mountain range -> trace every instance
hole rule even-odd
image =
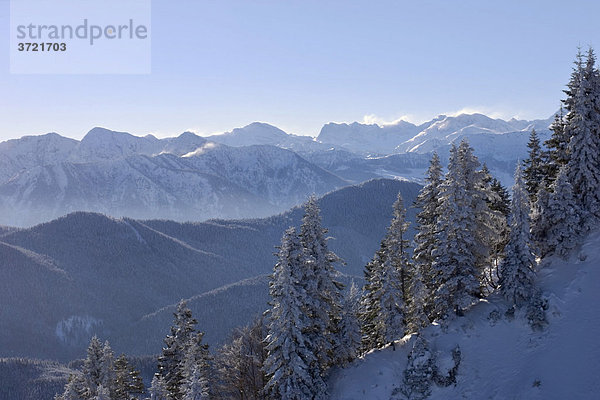
[[[421,181],[432,151],[436,151],[446,162],[451,144],[464,138],[474,147],[475,153],[505,185],[510,185],[515,164],[526,157],[529,131],[535,128],[543,141],[551,135],[548,127],[553,119],[531,121],[494,119],[481,114],[463,114],[456,116],[439,116],[421,125],[401,121],[391,125],[343,124],[327,123],[316,138],[289,134],[269,124],[255,123],[218,135],[203,138],[188,131],[174,138],[159,139],[151,135],[142,137],[95,127],[79,141],[51,133],[39,136],[29,136],[0,143],[0,224],[24,227],[48,221],[74,211],[98,212],[113,216],[141,219],[161,218],[182,221],[201,221],[213,218],[253,218],[276,214],[302,202],[311,194],[321,195],[339,188],[379,177]]]
[[[202,223],[183,223],[165,220],[136,220],[128,218],[115,219],[98,213],[77,212],[31,228],[7,230],[0,237],[0,328],[0,342],[1,356],[68,360],[81,355],[94,333],[110,341],[116,351],[134,355],[158,353],[171,323],[173,305],[183,298],[188,299],[209,344],[221,343],[233,328],[247,323],[267,308],[268,278],[276,261],[273,255],[286,227],[299,225],[304,210],[297,207],[284,213],[263,219],[245,220],[213,220]],[[378,179],[332,192],[319,200],[325,226],[331,236],[330,246],[347,264],[338,266],[343,282],[361,279],[363,267],[377,249],[392,216],[392,204],[400,191],[408,207],[413,202],[420,188],[419,184],[386,179]],[[407,215],[413,221],[416,209],[410,208]]]

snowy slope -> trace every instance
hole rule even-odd
[[[36,166],[52,164],[66,160],[70,153],[77,147],[78,141],[63,137],[55,133],[48,133],[48,134],[37,136],[26,136],[19,139],[10,140],[0,143],[0,183],[5,182],[19,172]]]
[[[0,224],[26,226],[50,220],[74,211],[96,211],[119,217],[126,216],[137,218],[168,218],[178,220],[202,220],[210,218],[233,218],[267,216],[302,202],[311,193],[322,194],[346,185],[345,181],[300,157],[294,152],[273,146],[231,147],[214,143],[188,132],[174,138],[159,140],[151,136],[137,137],[126,133],[94,128],[79,142],[53,134],[2,143],[0,147],[0,164],[4,164],[4,181],[0,181]]]
[[[395,152],[395,148],[401,143],[411,138],[419,132],[418,127],[406,121],[400,121],[391,125],[380,126],[376,124],[362,124],[355,122],[350,124],[344,123],[340,124],[334,123],[330,123],[323,126],[317,138],[321,142],[335,146],[344,148],[359,154],[391,154]]]
[[[254,122],[244,127],[233,129],[232,131],[221,134],[209,136],[207,139],[214,142],[236,147],[255,145],[271,145],[296,151],[309,151],[324,150],[330,147],[314,140],[312,137],[289,134],[278,128],[266,123]]]
[[[600,343],[597,336],[600,331],[600,314],[597,309],[600,298],[600,232],[596,232],[587,239],[582,247],[566,262],[556,258],[544,260],[539,275],[539,281],[549,304],[548,315],[549,325],[543,332],[533,332],[522,316],[518,314],[513,321],[504,316],[506,304],[496,297],[478,304],[463,317],[455,319],[445,330],[438,325],[427,328],[422,334],[429,342],[431,350],[437,353],[437,366],[452,364],[450,353],[458,344],[461,352],[461,361],[458,371],[456,385],[444,388],[433,386],[431,400],[455,399],[598,399],[600,391]],[[396,351],[388,348],[370,353],[347,368],[335,371],[330,382],[331,398],[336,400],[404,398],[400,395],[393,396],[394,391],[402,382],[407,357],[415,338],[409,337],[399,342]],[[495,310],[502,317],[498,320],[492,317]]]

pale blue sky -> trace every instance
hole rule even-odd
[[[9,75],[9,1],[0,0],[0,140],[52,131],[79,139],[94,125],[141,135],[173,136],[190,129],[202,134],[221,132],[256,121],[269,122],[291,133],[317,135],[322,125],[331,121],[392,121],[406,115],[413,123],[462,110],[484,112],[498,117],[545,118],[557,109],[578,45],[600,49],[600,2],[592,1],[350,1],[281,1],[203,1],[153,0],[152,5],[152,74],[144,75]]]

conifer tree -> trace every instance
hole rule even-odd
[[[430,322],[426,312],[426,304],[428,292],[419,265],[413,265],[409,287],[408,289],[409,299],[406,311],[406,332],[407,334],[420,332],[422,328],[426,327]]]
[[[335,280],[336,272],[332,264],[340,261],[339,257],[328,249],[326,236],[327,230],[322,227],[321,222],[320,210],[315,196],[311,196],[304,205],[304,212],[299,236],[303,251],[303,275],[302,280],[306,294],[305,312],[309,318],[310,325],[306,330],[305,334],[313,347],[311,349],[317,358],[320,368],[323,372],[334,363],[333,350],[341,340],[339,330],[343,285]]]
[[[436,226],[439,216],[439,199],[441,187],[443,180],[442,168],[439,157],[435,152],[431,159],[425,180],[426,184],[419,193],[415,202],[415,206],[421,210],[416,216],[417,231],[415,238],[415,247],[413,255],[414,262],[421,272],[428,291],[432,290],[431,286],[432,278],[431,266],[433,262],[432,252],[436,245]]]
[[[362,339],[362,351],[366,352],[373,349],[381,347],[385,344],[385,340],[383,336],[384,327],[382,326],[381,311],[381,295],[382,291],[381,268],[386,253],[385,242],[382,242],[379,250],[375,253],[374,257],[365,267],[364,275],[365,279],[365,284],[363,287],[359,311],[359,321],[361,325]]]
[[[268,355],[264,365],[264,370],[268,378],[265,388],[265,396],[270,399],[294,400],[309,399],[320,399],[324,397],[326,388],[322,375],[321,365],[314,351],[318,348],[311,342],[313,338],[308,335],[313,324],[311,317],[306,311],[306,304],[311,301],[304,286],[303,262],[304,252],[294,228],[289,228],[284,234],[278,254],[278,259],[270,283],[271,308],[266,313],[268,324],[268,334],[265,340]]]
[[[104,351],[101,343],[97,336],[93,336],[87,349],[87,356],[84,362],[83,369],[83,375],[85,379],[87,390],[87,397],[90,398],[97,395],[97,387],[102,384],[104,376],[103,365],[103,359]]]
[[[402,197],[398,193],[398,197],[393,206],[393,218],[379,249],[374,258],[367,266],[365,272],[366,284],[363,291],[362,319],[366,350],[389,343],[404,336],[406,324],[406,306],[408,298],[408,288],[410,283],[408,253],[409,242],[405,239],[408,225],[405,219],[406,212],[403,205]]]
[[[515,183],[513,187],[510,222],[510,232],[509,241],[506,248],[506,256],[500,267],[500,290],[505,299],[518,307],[528,303],[531,299],[535,290],[534,285],[536,261],[531,247],[530,220],[529,214],[530,210],[528,194],[523,178],[520,166],[517,167],[515,174]]]
[[[436,240],[439,246],[433,251],[434,261],[432,265],[433,276],[432,287],[434,288],[431,299],[432,307],[432,319],[446,319],[452,311],[459,314],[481,296],[481,290],[479,279],[478,263],[485,253],[477,237],[478,229],[477,214],[474,209],[473,188],[473,176],[475,172],[475,166],[465,150],[462,151],[453,144],[447,175],[440,192],[440,212],[436,228]]]
[[[497,287],[498,273],[498,265],[504,254],[504,249],[508,239],[509,228],[507,222],[510,206],[510,202],[508,194],[506,190],[498,180],[492,176],[485,163],[480,172],[480,181],[479,188],[480,194],[485,200],[487,207],[481,208],[480,220],[488,222],[483,224],[484,232],[488,232],[489,236],[481,235],[481,238],[489,249],[489,263],[480,267],[483,270],[481,279],[484,292],[488,293],[493,289]]]
[[[340,323],[341,340],[335,352],[338,365],[344,366],[351,362],[358,357],[361,344],[361,331],[359,321],[360,290],[356,286],[353,281],[344,299],[342,310],[342,317]]]
[[[546,191],[549,191],[558,174],[559,169],[563,166],[566,165],[569,159],[568,148],[570,138],[565,128],[565,119],[563,107],[561,105],[559,112],[555,115],[554,120],[550,128],[552,132],[551,138],[546,141],[545,145],[548,151],[543,153],[544,159],[544,187]]]
[[[182,385],[182,391],[192,400],[196,400],[195,397],[204,399],[210,397],[211,359],[210,354],[208,349],[208,345],[202,343],[204,333],[200,332],[196,332],[191,335],[185,351],[185,355],[183,360],[182,367],[184,378]]]
[[[102,374],[101,383],[105,390],[106,389],[110,397],[113,398],[115,397],[115,382],[116,380],[114,362],[114,354],[112,350],[108,341],[105,341],[103,349],[103,353],[101,361],[101,366]]]
[[[553,192],[549,197],[547,209],[543,211],[548,229],[546,233],[544,246],[551,252],[563,257],[566,257],[571,250],[575,248],[581,228],[581,220],[580,209],[577,205],[574,198],[572,188],[567,176],[566,168],[562,168],[559,172],[558,176],[553,186]]]
[[[595,56],[593,51],[590,47],[587,56],[587,62],[578,65],[579,84],[571,89],[568,93],[570,95],[567,119],[565,130],[571,138],[568,146],[569,159],[565,167],[568,180],[572,187],[574,197],[586,224],[593,224],[600,216],[600,160],[600,75],[595,66]]]
[[[528,158],[523,161],[524,170],[523,172],[523,176],[528,194],[530,204],[534,204],[537,199],[537,193],[544,183],[545,173],[545,164],[543,158],[543,152],[541,148],[539,139],[535,129],[532,129],[527,147],[529,148]]]
[[[534,245],[533,250],[539,257],[543,257],[550,252],[548,241],[548,233],[551,227],[551,221],[549,218],[549,205],[551,193],[545,188],[541,188],[538,194],[536,203],[532,206],[531,223],[531,234]],[[554,184],[552,184],[549,190],[554,190]]]
[[[114,374],[115,378],[114,389],[114,396],[113,400],[130,400],[136,395],[142,394],[144,390],[142,379],[138,371],[134,369],[127,359],[126,355],[122,354],[114,361]]]
[[[70,377],[68,382],[65,386],[63,394],[55,396],[57,400],[94,400],[98,399],[119,400],[130,400],[133,394],[139,394],[143,392],[143,385],[138,372],[128,365],[128,374],[134,377],[137,377],[136,386],[130,386],[127,391],[122,391],[120,363],[114,360],[113,352],[107,340],[103,346],[98,338],[95,335],[91,340],[87,350],[87,356],[84,361],[81,374],[75,374]]]
[[[408,362],[404,374],[403,384],[399,391],[409,400],[425,400],[431,393],[431,388],[435,370],[435,362],[434,357],[430,350],[426,340],[420,336],[416,337],[413,347],[408,356]]]
[[[169,395],[169,391],[167,389],[164,379],[157,374],[153,378],[149,391],[150,395],[150,400],[168,400]]]
[[[165,346],[161,355],[158,359],[158,370],[157,374],[162,380],[168,392],[168,399],[180,399],[183,395],[183,384],[185,377],[185,372],[183,366],[184,359],[188,348],[195,333],[195,326],[197,322],[192,316],[191,310],[187,306],[186,301],[182,300],[178,304],[174,316],[174,323],[170,330],[170,334],[164,339]]]

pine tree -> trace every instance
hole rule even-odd
[[[377,251],[373,259],[365,267],[364,275],[365,279],[365,284],[363,287],[359,310],[359,321],[361,325],[362,339],[362,351],[366,352],[373,349],[381,347],[385,344],[385,340],[383,336],[384,328],[382,325],[381,312],[381,299],[382,287],[381,274],[382,264],[386,254],[385,242],[382,242],[380,249]]]
[[[109,389],[103,386],[104,385],[99,385],[97,389],[97,394],[93,398],[93,400],[112,400],[112,398]]]
[[[168,400],[169,396],[169,392],[167,389],[166,384],[163,378],[157,374],[153,378],[149,391],[150,395],[150,400]]]
[[[103,379],[105,374],[103,370],[103,359],[104,351],[101,342],[95,335],[91,340],[87,350],[87,356],[84,362],[83,369],[83,374],[87,390],[86,397],[89,398],[96,396],[98,386],[102,385]]]
[[[431,300],[432,306],[432,319],[446,319],[452,311],[459,314],[481,296],[478,264],[485,254],[485,250],[479,242],[477,237],[478,231],[477,213],[473,207],[476,203],[473,197],[475,166],[468,152],[453,145],[447,175],[440,192],[440,212],[436,228],[436,240],[439,246],[433,251],[434,261],[432,265],[433,276],[432,285],[434,289]]]
[[[570,157],[565,167],[568,180],[571,184],[576,203],[587,225],[593,224],[600,216],[600,160],[600,75],[595,66],[595,56],[591,47],[587,56],[587,62],[578,65],[579,84],[568,91],[570,96],[567,119],[565,130],[571,138],[569,144],[568,150]]]
[[[409,272],[411,267],[408,260],[408,252],[409,244],[406,233],[409,225],[406,221],[406,211],[403,204],[403,200],[399,192],[393,207],[393,218],[385,238],[387,254],[382,264],[382,282],[381,309],[385,329],[383,337],[386,342],[390,343],[404,336],[405,330],[406,307],[408,300],[408,288],[410,280]]]
[[[86,383],[82,375],[76,374],[72,374],[69,378],[67,383],[64,388],[63,395],[55,395],[55,400],[82,400],[87,398],[88,391],[86,387]]]
[[[529,197],[529,201],[532,205],[537,199],[537,193],[544,183],[545,173],[545,166],[543,158],[543,152],[541,148],[539,139],[535,129],[532,129],[527,147],[529,148],[529,153],[528,158],[523,161],[524,170],[523,175],[526,187]]]
[[[141,378],[139,372],[132,367],[123,353],[114,362],[115,379],[114,390],[114,396],[113,400],[130,400],[135,395],[143,393],[144,389],[143,383]]]
[[[110,397],[113,398],[115,397],[115,383],[116,379],[114,365],[114,354],[112,350],[108,341],[105,341],[104,346],[102,351],[101,368],[102,372],[101,383],[103,388],[107,390]]]
[[[344,299],[342,311],[342,317],[340,323],[341,342],[336,351],[336,357],[338,361],[338,365],[344,366],[351,362],[358,357],[361,344],[361,331],[358,319],[359,317],[360,292],[353,281]]]
[[[410,284],[408,289],[409,299],[406,312],[406,332],[407,334],[420,332],[422,328],[426,327],[430,322],[426,312],[426,306],[428,292],[420,269],[420,265],[413,265],[413,269],[411,275]]]
[[[498,265],[504,254],[504,249],[508,241],[509,230],[507,220],[510,208],[510,200],[507,191],[497,179],[493,177],[485,164],[484,164],[480,172],[481,176],[481,183],[479,184],[480,194],[484,199],[487,205],[487,209],[482,208],[481,220],[488,222],[482,226],[488,233],[488,237],[482,236],[481,239],[485,240],[486,244],[489,248],[489,265],[482,265],[483,270],[483,274],[481,278],[486,294],[497,287],[498,275]]]
[[[408,356],[408,362],[404,374],[403,384],[399,391],[409,400],[422,400],[427,398],[431,393],[431,388],[435,370],[435,362],[434,357],[430,350],[426,340],[420,336],[416,337],[413,347]]]
[[[315,338],[308,335],[313,325],[312,316],[305,311],[310,300],[304,284],[304,250],[293,228],[289,228],[284,234],[278,254],[278,259],[270,283],[271,308],[266,313],[268,324],[268,334],[265,340],[268,354],[263,368],[268,378],[265,388],[265,396],[270,399],[294,400],[309,399],[322,399],[326,391],[326,386],[322,378],[321,364],[314,351],[318,349],[312,341]]]
[[[529,207],[528,191],[524,182],[520,166],[517,166],[513,191],[510,224],[510,235],[506,250],[506,256],[500,267],[500,290],[505,299],[518,307],[528,303],[531,299],[535,289],[534,285],[536,261],[531,247]]]
[[[558,174],[559,169],[563,166],[566,165],[569,159],[568,148],[570,138],[565,128],[565,119],[563,106],[561,106],[559,111],[555,116],[550,129],[553,132],[551,138],[546,141],[545,145],[548,150],[547,152],[543,152],[545,169],[544,170],[544,187],[546,191],[549,191]]]
[[[340,261],[339,257],[328,249],[326,236],[327,230],[322,228],[320,212],[316,197],[311,196],[304,206],[304,213],[299,235],[303,251],[303,282],[307,300],[304,310],[310,322],[304,333],[312,347],[311,351],[316,355],[320,370],[324,371],[333,364],[335,359],[333,352],[340,340],[339,327],[342,297],[341,292],[343,285],[335,280],[336,272],[332,264]]]
[[[408,249],[409,243],[406,239],[408,224],[405,219],[406,212],[403,205],[402,197],[398,193],[398,197],[393,206],[393,218],[386,235],[372,262],[368,264],[365,270],[365,277],[367,282],[364,288],[362,312],[361,318],[365,335],[365,351],[392,342],[404,336],[405,329],[406,306],[408,298],[408,290],[410,279],[409,272]]]
[[[548,229],[545,236],[544,245],[549,251],[565,258],[571,250],[575,248],[579,237],[581,221],[580,209],[577,205],[574,198],[572,188],[567,176],[566,168],[562,168],[559,172],[558,176],[553,186],[553,192],[549,197],[547,209],[543,211]]]
[[[180,399],[183,395],[183,383],[185,376],[183,368],[183,364],[187,349],[195,333],[195,326],[197,322],[192,316],[191,310],[187,306],[186,301],[182,300],[178,303],[174,318],[174,323],[171,328],[170,333],[164,340],[165,345],[162,354],[158,359],[158,371],[157,375],[161,377],[168,392],[168,399]]]
[[[194,365],[191,372],[187,378],[184,387],[184,393],[183,400],[206,400],[210,398],[209,388],[209,384],[208,380],[204,375],[202,371],[200,366]]]
[[[545,257],[551,250],[548,243],[548,233],[551,227],[551,222],[549,218],[550,212],[549,207],[550,197],[551,193],[545,188],[541,188],[538,194],[536,203],[532,206],[531,223],[531,233],[532,239],[535,244],[533,251],[540,257]],[[554,191],[554,183],[550,189]]]
[[[208,349],[208,345],[202,343],[204,333],[200,332],[196,332],[191,335],[188,343],[186,347],[184,359],[181,367],[183,372],[184,379],[182,385],[182,391],[192,400],[196,400],[195,397],[204,399],[210,397],[211,359],[210,354]]]
[[[417,232],[414,239],[415,243],[415,248],[413,254],[415,269],[419,270],[425,285],[424,289],[426,298],[424,306],[427,314],[431,314],[430,294],[433,290],[433,275],[432,266],[434,259],[432,254],[436,244],[436,229],[438,220],[440,215],[439,206],[439,201],[441,186],[443,182],[442,166],[438,155],[434,153],[431,159],[429,167],[426,176],[426,184],[421,190],[415,202],[415,206],[421,210],[416,216]]]
[[[491,190],[496,194],[489,202],[488,205],[490,209],[498,212],[507,219],[510,212],[510,203],[511,205],[510,197],[508,191],[501,183],[497,178],[492,178],[490,185]]]

